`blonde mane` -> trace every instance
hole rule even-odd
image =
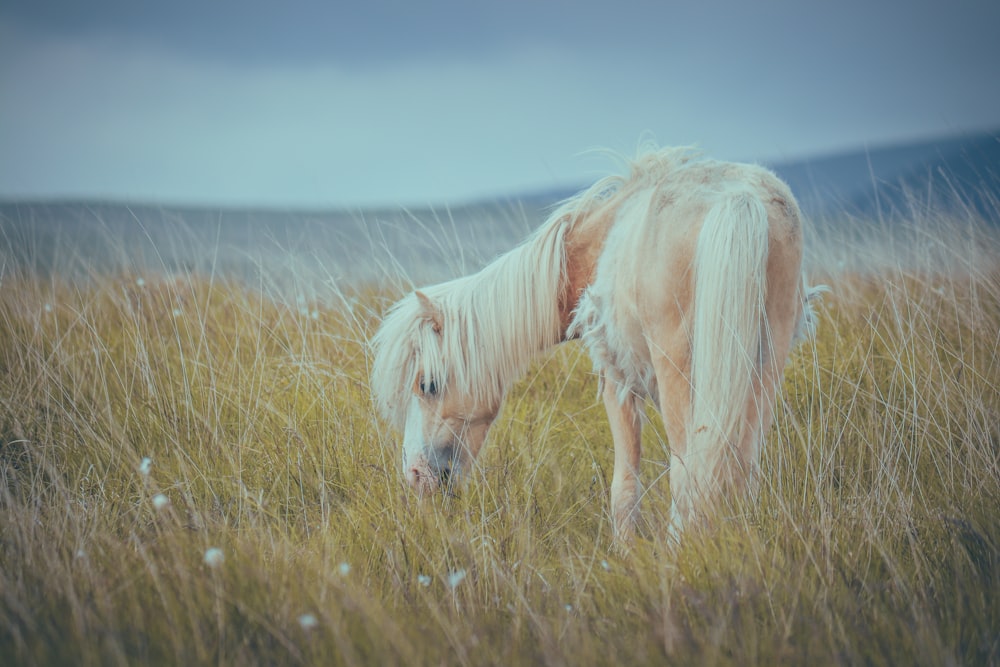
[[[374,352],[371,387],[381,414],[398,429],[403,427],[409,396],[418,377],[429,378],[444,390],[461,392],[483,402],[499,404],[504,392],[519,376],[538,352],[557,343],[560,333],[558,303],[564,263],[563,242],[566,226],[565,221],[557,220],[543,226],[523,243],[475,274],[421,289],[434,304],[440,316],[440,335],[434,330],[438,325],[429,317],[419,299],[412,292],[389,310],[372,341]]]
[[[372,340],[374,359],[371,375],[371,390],[381,415],[399,430],[403,428],[409,397],[418,378],[432,378],[438,386],[470,396],[478,403],[498,405],[509,387],[526,371],[528,365],[538,354],[561,340],[560,305],[564,294],[566,233],[587,212],[619,194],[626,179],[616,175],[607,177],[559,205],[549,217],[529,238],[476,273],[418,290],[432,301],[440,313],[440,336],[435,331],[435,324],[414,292],[409,294],[389,309]]]

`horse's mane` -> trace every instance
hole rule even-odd
[[[374,361],[371,374],[371,389],[377,406],[383,417],[397,428],[403,429],[410,396],[418,377],[433,379],[440,388],[470,396],[477,405],[499,406],[506,390],[521,376],[537,353],[559,342],[561,334],[559,306],[564,290],[565,268],[565,236],[577,221],[594,208],[611,204],[630,193],[633,185],[644,185],[687,160],[687,151],[672,149],[646,153],[629,162],[629,177],[614,175],[603,178],[584,191],[561,203],[538,229],[517,247],[493,261],[480,272],[419,290],[433,302],[437,310],[437,322],[413,292],[390,308],[373,338]]]

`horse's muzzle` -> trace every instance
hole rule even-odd
[[[405,470],[405,476],[407,484],[422,496],[436,492],[440,489],[449,487],[453,472],[451,463],[438,467],[434,466],[423,456],[419,456],[417,459],[407,464]]]

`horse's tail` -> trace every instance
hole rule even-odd
[[[762,356],[767,354],[765,306],[769,227],[766,209],[760,199],[749,190],[725,194],[709,211],[698,236],[693,262],[694,300],[691,336],[691,407],[687,429],[687,449],[683,464],[688,467],[690,483],[713,486],[733,481],[732,475],[741,476],[741,472],[731,467],[741,465],[741,456],[734,450],[749,435],[743,431],[755,383],[759,382]],[[687,491],[696,495],[715,492],[714,488],[691,489]]]

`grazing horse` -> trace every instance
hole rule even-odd
[[[628,176],[609,176],[561,205],[531,237],[475,274],[415,291],[391,307],[374,337],[371,386],[378,411],[403,434],[403,473],[408,484],[423,494],[452,482],[475,462],[506,393],[537,355],[560,342],[579,337],[591,355],[610,423],[615,451],[611,498],[614,539],[620,545],[628,544],[638,515],[641,412],[644,399],[651,396],[663,418],[670,448],[671,532],[708,513],[717,500],[751,484],[757,474],[761,438],[770,426],[775,396],[792,344],[812,334],[815,318],[809,302],[823,288],[809,288],[802,277],[802,225],[798,206],[787,186],[763,167],[707,160],[685,149],[663,149],[644,153],[631,162]]]

